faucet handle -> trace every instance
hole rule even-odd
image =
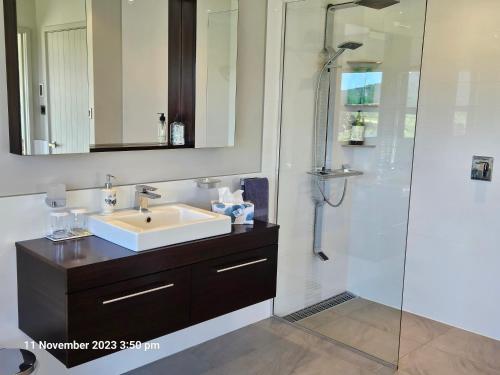
[[[148,192],[155,191],[159,190],[157,188],[146,185],[137,185],[136,187],[136,191],[143,192]]]

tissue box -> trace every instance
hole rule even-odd
[[[243,204],[225,203],[216,201],[212,201],[212,211],[216,213],[222,214],[231,217],[233,224],[254,224],[254,204],[249,202],[244,202]]]

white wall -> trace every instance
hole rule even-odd
[[[17,18],[18,26],[20,26],[32,29],[32,30],[36,28],[36,11],[35,4],[34,0],[16,0],[17,12]]]
[[[87,24],[88,22],[89,43],[88,47],[90,68],[89,72],[90,100],[95,115],[90,125],[95,135],[91,138],[91,144],[102,144],[123,143],[123,107],[122,94],[123,90],[122,37],[122,17],[121,0],[89,0]]]
[[[168,53],[168,42],[169,38],[168,21],[168,1],[162,0],[144,0],[132,2],[121,0],[122,16],[122,54],[123,70],[122,74],[123,90],[123,143],[146,143],[157,142],[158,136],[159,113],[165,113],[168,117]],[[176,119],[167,119],[168,124]]]
[[[196,57],[197,61],[196,74],[196,93],[197,97],[196,106],[196,128],[195,141],[196,147],[221,147],[234,146],[235,118],[236,84],[238,72],[237,65],[239,0],[204,0],[197,3],[197,34]]]
[[[472,155],[493,156],[499,160],[500,130],[498,122],[500,95],[500,35],[498,27],[499,2],[495,0],[430,0],[429,3],[417,130],[405,290],[405,308],[418,314],[500,340],[500,253],[499,249],[500,237],[500,181],[499,170],[493,170],[493,182],[479,182],[469,180]]]
[[[85,21],[85,0],[36,0],[37,21],[39,27],[57,25]]]

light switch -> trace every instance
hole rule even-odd
[[[473,156],[472,168],[471,175],[471,180],[492,181],[492,175],[494,158],[492,157],[477,156]]]

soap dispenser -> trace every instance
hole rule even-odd
[[[111,180],[115,178],[113,175],[107,174],[106,177],[106,181],[104,187],[102,191],[102,214],[109,215],[113,213],[116,205],[117,205],[117,191],[113,186]]]
[[[168,128],[165,113],[157,113],[161,116],[159,117],[158,132],[158,142],[162,145],[167,145],[168,143]]]

